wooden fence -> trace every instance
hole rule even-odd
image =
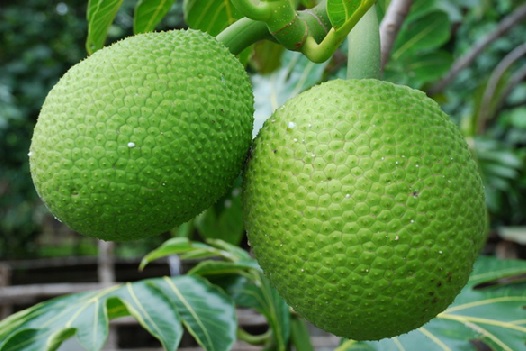
[[[171,274],[168,260],[151,263],[141,274],[137,269],[139,261],[131,261],[115,260],[113,243],[99,241],[98,257],[76,257],[8,262],[0,263],[0,321],[20,309],[26,308],[42,301],[66,294],[103,289],[119,281],[132,281]],[[153,340],[153,345],[145,346],[148,342],[143,340],[153,339],[147,332],[142,330],[131,316],[110,321],[110,333],[104,351],[161,351],[157,341]],[[251,310],[236,310],[240,326],[248,330],[262,331],[268,327],[265,318]],[[311,327],[313,336],[312,341],[318,350],[332,350],[338,343],[338,339]],[[180,351],[202,351],[195,343],[191,336],[185,335],[181,343]],[[65,343],[58,351],[79,351],[82,347],[73,339]],[[234,346],[233,351],[260,351],[261,347],[252,346],[239,342]],[[133,345],[123,344],[122,339],[129,339],[131,334],[136,338],[143,337]]]

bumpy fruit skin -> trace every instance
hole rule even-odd
[[[194,217],[209,206],[224,193],[239,174],[251,142],[253,115],[252,87],[244,68],[226,48],[211,36],[195,30],[143,34],[128,38],[102,49],[70,69],[47,96],[36,125],[30,149],[30,168],[37,192],[54,215],[77,232],[109,240],[129,240],[158,234]]]
[[[375,80],[336,80],[319,85],[289,101],[266,121],[254,143],[252,154],[245,171],[244,190],[245,221],[249,239],[259,263],[273,285],[295,310],[318,326],[336,335],[359,340],[370,340],[399,335],[421,326],[448,306],[466,283],[480,248],[485,241],[486,215],[484,190],[474,161],[460,132],[438,105],[422,93],[409,88]]]

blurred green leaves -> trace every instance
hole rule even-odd
[[[266,317],[271,331],[260,338],[268,350],[286,350],[290,339],[296,346],[299,341],[290,335],[302,328],[291,314],[287,305],[264,277],[255,260],[244,250],[219,240],[210,240],[207,244],[189,241],[185,238],[172,238],[145,258],[143,265],[168,255],[179,255],[184,259],[202,258],[185,276],[165,277],[116,285],[105,290],[68,295],[45,302],[11,316],[0,323],[0,351],[13,350],[53,350],[68,338],[75,336],[86,349],[95,351],[101,348],[108,334],[108,320],[131,315],[168,350],[176,350],[184,326],[206,350],[229,350],[236,337],[237,320],[234,314],[234,307],[253,309]],[[525,285],[526,263],[522,261],[502,260],[481,256],[476,264],[467,285],[449,308],[422,327],[404,335],[375,342],[346,341],[336,351],[372,350],[383,351],[403,349],[409,351],[432,350],[476,350],[475,343],[485,345],[496,351],[520,350],[526,341],[526,326],[524,322],[524,309],[526,305],[526,292]]]
[[[458,350],[474,351],[484,349],[499,351],[513,351],[522,349],[526,342],[526,327],[524,319],[524,310],[526,306],[526,295],[524,275],[526,271],[526,263],[522,261],[502,260],[481,256],[477,262],[466,286],[448,309],[441,313],[434,319],[422,327],[401,336],[382,340],[375,342],[363,342],[347,341],[335,351],[388,351],[395,350],[418,351],[425,349],[429,351]]]
[[[196,0],[184,0],[185,17],[187,22],[190,27],[202,30],[214,36],[233,22],[241,17],[239,11],[235,8],[230,0],[210,0],[206,1]]]
[[[173,5],[174,0],[139,0],[135,6],[134,21],[134,33],[144,33],[149,32],[154,30],[168,12]]]
[[[85,15],[86,3],[79,5],[69,1],[58,4],[42,0],[28,0],[22,4],[15,2],[3,3],[0,13],[0,68],[0,146],[0,258],[14,258],[34,253],[35,247],[34,239],[41,230],[41,218],[44,212],[34,190],[29,171],[27,154],[34,124],[46,94],[64,71],[85,56],[83,45],[86,30]]]
[[[452,62],[452,56],[444,47],[451,35],[451,22],[448,14],[436,6],[433,0],[415,1],[399,32],[387,66],[384,73],[385,79],[410,86],[420,90],[426,83],[435,81],[448,71]]]
[[[212,206],[196,218],[194,222],[196,228],[202,237],[208,239],[220,239],[232,245],[239,245],[243,239],[244,231],[244,226],[242,213],[241,184],[241,179],[239,176],[234,187]]]
[[[105,45],[108,29],[108,28],[113,22],[117,13],[121,6],[123,0],[89,0],[87,9],[88,31],[86,46],[87,51],[91,54],[101,48]]]
[[[333,27],[338,28],[342,26],[346,21],[352,17],[352,16],[361,5],[367,1],[353,1],[331,0],[327,0],[327,12],[330,20]]]

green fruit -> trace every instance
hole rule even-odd
[[[109,240],[128,240],[159,234],[192,218],[211,205],[224,193],[239,174],[251,142],[253,115],[253,100],[251,84],[243,67],[227,48],[207,34],[195,30],[141,34],[125,39],[101,50],[71,68],[54,87],[46,99],[36,125],[30,149],[30,167],[36,190],[53,214],[73,229],[83,234]]]
[[[254,143],[252,154],[245,171],[244,194],[245,221],[249,239],[256,257],[270,281],[293,308],[316,325],[336,335],[359,340],[370,340],[399,335],[421,326],[447,307],[466,283],[479,250],[485,241],[486,215],[484,190],[474,161],[460,131],[437,104],[422,93],[409,88],[375,80],[338,80],[321,84],[289,101],[266,121]]]

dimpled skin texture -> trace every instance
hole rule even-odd
[[[56,217],[78,232],[108,240],[129,240],[159,234],[199,214],[224,193],[239,174],[250,145],[253,119],[253,100],[251,84],[241,64],[223,45],[203,32],[177,30],[166,32],[137,35],[100,50],[69,70],[47,96],[35,128],[30,151],[30,168],[36,189],[47,206]]]
[[[458,129],[436,103],[422,93],[409,88],[374,80],[346,81],[336,80],[317,86],[289,101],[266,121],[254,143],[251,158],[245,170],[244,195],[245,220],[250,243],[263,270],[277,290],[296,311],[319,327],[340,336],[361,340],[370,340],[399,335],[421,326],[448,306],[466,283],[480,248],[485,241],[486,213],[483,187],[474,161]]]

